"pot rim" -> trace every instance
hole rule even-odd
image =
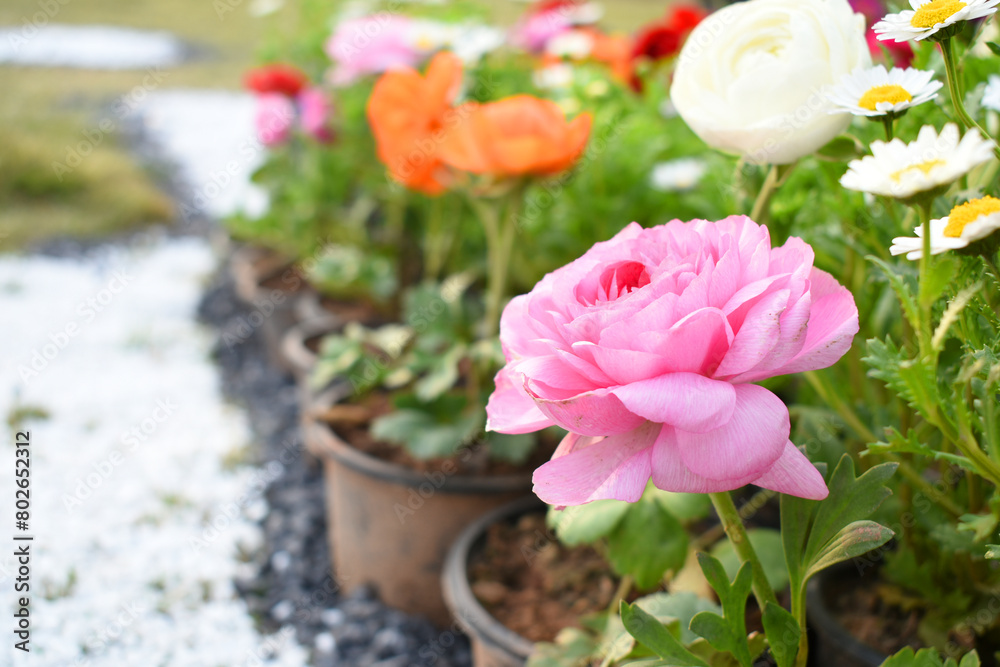
[[[309,414],[303,415],[305,427],[313,430],[315,434],[316,455],[322,458],[329,458],[359,473],[394,484],[416,488],[429,483],[433,484],[437,492],[453,494],[470,494],[483,495],[530,491],[532,472],[498,475],[471,475],[418,472],[397,463],[382,460],[353,447],[343,440],[330,425],[316,418],[309,409]],[[344,398],[346,386],[338,392],[331,391],[324,393],[316,406]],[[440,483],[433,481],[437,474],[445,475],[444,481]]]
[[[282,353],[292,366],[296,373],[306,374],[316,363],[319,356],[310,350],[306,344],[307,340],[316,336],[323,336],[340,330],[344,323],[334,316],[330,315],[326,317],[317,317],[297,323],[288,330],[283,337],[281,345]]]
[[[473,594],[467,573],[467,566],[472,550],[491,525],[505,519],[524,514],[531,510],[545,508],[545,504],[534,495],[515,500],[484,515],[465,528],[451,547],[447,555],[442,573],[442,586],[445,602],[456,620],[466,632],[492,647],[505,651],[519,658],[528,659],[534,648],[534,643],[514,632],[495,619],[481,604]]]
[[[838,575],[851,569],[848,564],[842,564],[822,571],[812,578],[807,585],[806,598],[806,609],[809,622],[818,626],[822,626],[823,630],[842,650],[855,656],[866,664],[875,666],[880,665],[890,657],[867,645],[856,638],[840,624],[829,610],[823,592],[824,584]]]

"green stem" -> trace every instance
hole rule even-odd
[[[753,591],[759,607],[763,612],[768,602],[778,605],[776,597],[763,569],[760,561],[749,539],[742,520],[729,492],[708,493],[723,527],[742,563],[750,563],[753,576]]]
[[[425,268],[425,278],[432,280],[439,278],[443,265],[443,241],[442,237],[443,223],[442,197],[435,197],[431,200],[426,235],[424,242]]]
[[[761,189],[755,201],[751,211],[750,218],[759,224],[765,224],[766,220],[765,216],[769,218],[769,206],[770,202],[777,190],[779,178],[779,165],[771,165]]]
[[[933,305],[927,297],[924,290],[928,289],[928,277],[932,260],[931,247],[930,208],[932,203],[928,200],[924,200],[918,207],[922,230],[922,253],[919,265],[919,276],[918,297],[920,312],[919,347],[921,358],[926,358],[932,353],[932,309]]]
[[[964,104],[964,98],[958,74],[957,60],[954,49],[954,38],[949,38],[940,43],[942,53],[945,65],[949,90],[958,120],[962,124],[964,129],[977,128],[985,140],[990,136],[971,116],[967,111]],[[1000,160],[1000,146],[994,145],[994,153]]]
[[[800,629],[800,636],[799,645],[795,661],[795,667],[807,667],[809,649],[808,642],[808,636],[806,622],[806,585],[792,586],[791,605],[791,612],[797,623]]]
[[[882,117],[882,121],[884,128],[887,142],[891,142],[894,137],[894,131],[893,127],[894,123],[894,114],[887,114]]]
[[[499,321],[507,286],[507,281],[514,240],[517,229],[517,221],[523,197],[524,185],[517,185],[507,196],[504,214],[500,215],[496,207],[482,202],[474,197],[470,197],[470,203],[482,221],[486,235],[489,267],[486,300],[486,311],[483,323],[482,336],[487,339],[496,336],[499,330]]]

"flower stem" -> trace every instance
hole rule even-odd
[[[894,116],[891,114],[887,114],[882,117],[882,121],[884,128],[887,142],[891,142],[894,137]]]
[[[965,108],[961,84],[958,74],[958,70],[954,47],[954,37],[941,41],[940,45],[945,65],[949,91],[958,120],[962,124],[964,129],[976,128],[984,139],[988,139],[990,135],[972,118]],[[1000,160],[1000,146],[994,145],[994,153]]]
[[[753,593],[762,612],[768,602],[777,604],[777,599],[768,580],[758,557],[749,539],[741,518],[729,492],[708,493],[725,531],[742,563],[750,563],[753,576]]]
[[[779,177],[778,169],[778,165],[771,165],[761,189],[754,203],[750,216],[753,221],[763,224],[767,221],[761,218],[769,213],[768,212],[770,202],[777,189]]]
[[[932,318],[932,304],[925,294],[925,290],[928,289],[928,276],[932,260],[931,245],[930,209],[931,201],[923,201],[918,207],[922,232],[922,252],[919,265],[919,275],[918,298],[920,313],[919,348],[922,359],[931,354]]]
[[[488,261],[489,268],[486,298],[486,312],[481,333],[484,338],[490,338],[498,335],[500,314],[506,290],[510,263],[517,226],[517,218],[519,214],[525,186],[521,184],[513,188],[506,196],[506,202],[500,204],[502,211],[495,206],[485,204],[475,197],[470,197],[470,203],[479,216],[484,228],[487,241]]]

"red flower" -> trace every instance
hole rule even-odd
[[[674,7],[662,22],[651,24],[639,32],[633,44],[632,55],[633,59],[645,57],[655,61],[676,55],[679,51],[684,39],[707,15],[704,10],[695,6],[682,5]]]
[[[290,65],[278,63],[264,66],[250,70],[246,75],[244,81],[245,87],[259,94],[279,93],[289,97],[295,97],[307,84],[309,78],[298,69]]]
[[[672,57],[678,54],[684,41],[690,33],[708,14],[701,8],[691,5],[680,5],[673,8],[664,20],[647,26],[639,32],[634,40],[630,56],[633,66],[631,85],[637,91],[641,90],[641,82],[634,70],[637,63],[644,60],[654,62]]]

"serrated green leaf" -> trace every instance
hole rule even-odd
[[[710,612],[701,612],[694,617],[691,622],[691,630],[706,640],[716,650],[730,653],[735,655],[739,649],[739,638],[734,634],[733,629],[723,616]]]
[[[955,664],[953,660],[943,661],[937,650],[928,648],[914,653],[913,647],[906,647],[884,661],[880,667],[948,667]],[[979,667],[980,661],[977,652],[973,651],[962,658],[959,667]]]
[[[981,515],[973,514],[966,514],[959,517],[959,523],[956,530],[962,531],[973,532],[975,542],[981,542],[993,535],[996,530],[998,523],[998,517],[992,514]]]
[[[753,576],[750,564],[744,563],[731,583],[722,565],[717,559],[706,553],[697,553],[698,560],[705,577],[719,598],[724,612],[721,617],[710,612],[703,612],[692,618],[691,629],[704,638],[714,647],[722,651],[731,652],[741,665],[749,666],[752,661],[746,635],[745,616],[746,602],[751,590]],[[713,617],[723,619],[727,632],[721,632],[717,621]]]
[[[880,258],[868,255],[867,259],[879,267],[888,280],[899,301],[906,318],[914,329],[919,330],[919,308],[910,288],[898,274],[895,268]]]
[[[560,541],[569,546],[592,543],[610,533],[619,523],[629,508],[629,503],[617,500],[600,500],[585,505],[573,506],[560,510],[550,509],[548,514],[547,523],[556,533]]]
[[[452,455],[478,427],[480,420],[478,414],[459,416],[456,421],[451,423],[440,423],[429,413],[414,409],[399,409],[372,421],[371,432],[375,438],[402,445],[417,458],[425,459]]]
[[[643,610],[639,606],[622,601],[620,609],[621,619],[630,635],[661,658],[678,667],[709,667],[708,663],[702,660],[686,649],[664,626],[661,622]]]
[[[421,401],[431,401],[437,398],[452,388],[459,378],[459,364],[465,355],[466,349],[463,344],[456,344],[445,353],[437,357],[430,371],[414,385],[414,392]]]
[[[632,575],[639,590],[646,590],[656,586],[668,570],[679,571],[687,559],[688,535],[678,520],[653,500],[645,498],[629,506],[624,516],[608,536],[607,558],[617,573]],[[656,549],[649,549],[649,543],[656,544]]]
[[[930,266],[924,279],[920,282],[919,291],[919,303],[926,306],[934,304],[945,292],[953,282],[958,272],[960,261],[949,253],[936,257]]]
[[[892,492],[884,484],[894,473],[897,467],[896,463],[885,463],[875,466],[856,479],[853,461],[848,455],[844,455],[828,481],[829,495],[816,509],[804,555],[804,562],[811,563],[841,531],[847,525],[871,515]]]
[[[873,521],[861,520],[852,523],[842,529],[825,545],[812,558],[805,576],[806,580],[820,571],[838,563],[860,556],[888,542],[894,535],[893,531]]]
[[[763,613],[762,620],[768,643],[771,649],[771,653],[777,663],[778,667],[793,667],[801,636],[801,630],[793,615],[782,607],[769,601]]]

